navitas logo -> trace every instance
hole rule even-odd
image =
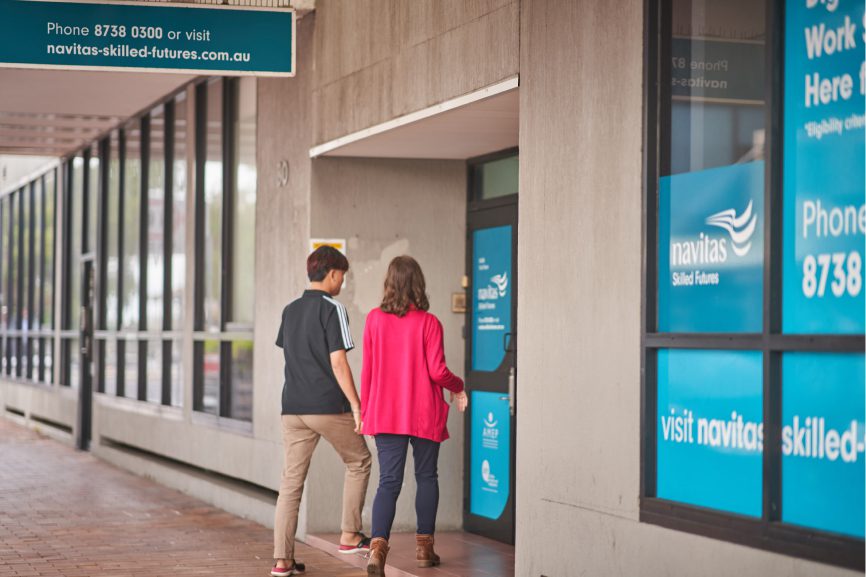
[[[499,298],[503,298],[507,295],[508,281],[509,283],[507,271],[491,277],[489,282],[493,284],[478,289],[478,296],[479,300],[496,300]]]
[[[671,266],[701,265],[723,263],[728,260],[728,238],[715,238],[701,231],[697,240],[689,240],[678,242],[671,242]],[[723,229],[728,233],[734,254],[739,257],[743,257],[750,251],[752,244],[752,239],[757,227],[758,215],[753,213],[753,204],[751,200],[741,215],[737,216],[735,209],[727,209],[712,215],[706,218],[705,224]]]
[[[749,251],[752,245],[751,239],[757,227],[757,215],[752,214],[753,202],[750,200],[746,210],[738,217],[734,209],[728,209],[717,213],[711,216],[706,219],[706,224],[724,229],[729,233],[732,241],[732,248],[735,254],[740,257],[745,256]]]
[[[491,280],[496,286],[498,290],[500,297],[505,297],[507,291],[508,283],[508,279],[507,272],[503,272],[502,274],[493,276]]]

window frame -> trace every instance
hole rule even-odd
[[[254,342],[254,332],[252,327],[247,330],[233,330],[233,287],[235,223],[236,167],[236,140],[239,94],[239,78],[219,78],[215,80],[208,78],[196,83],[194,94],[194,155],[195,159],[194,196],[194,239],[193,360],[193,412],[214,415],[217,419],[246,424],[252,423],[253,416],[248,420],[233,416],[232,348],[235,343],[247,341]],[[206,194],[205,166],[208,156],[207,146],[208,128],[208,87],[210,82],[220,82],[222,95],[221,126],[222,191],[221,198],[221,251],[220,308],[219,331],[209,330],[205,328],[205,250]],[[206,342],[218,341],[219,353],[219,387],[217,411],[215,415],[204,411],[204,351]]]
[[[48,386],[53,383],[54,359],[53,339],[57,330],[53,302],[46,302],[45,295],[46,273],[50,270],[51,290],[55,294],[54,254],[56,250],[57,204],[56,193],[60,163],[54,163],[26,181],[0,193],[0,281],[2,285],[2,305],[6,310],[5,324],[0,323],[0,355],[2,359],[0,377],[15,382]],[[55,245],[51,250],[52,260],[47,259],[47,232],[49,225],[47,210],[49,195],[54,219],[50,224]],[[52,380],[45,382],[45,361],[50,350],[52,362]],[[51,312],[44,326],[42,321],[47,310]],[[27,310],[27,327],[24,326],[23,310]],[[50,174],[52,189],[48,188]],[[15,301],[10,303],[13,294]]]
[[[784,31],[784,1],[767,0],[766,34],[765,125],[765,210],[762,332],[746,334],[726,333],[658,333],[658,189],[662,151],[670,147],[670,119],[662,105],[670,100],[669,66],[671,38],[669,0],[645,0],[644,41],[643,163],[642,202],[643,229],[641,310],[640,521],[646,523],[783,554],[862,571],[864,567],[864,540],[782,522],[781,498],[782,354],[789,352],[863,352],[866,341],[863,335],[782,335],[782,170]],[[662,349],[755,350],[763,353],[763,405],[764,439],[762,487],[762,516],[758,519],[663,499],[656,497],[657,389],[657,352]]]

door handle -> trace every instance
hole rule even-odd
[[[515,408],[516,399],[515,401],[516,385],[516,374],[515,367],[513,366],[509,368],[508,385],[508,394],[507,398],[509,402],[509,411],[512,418],[515,414]]]

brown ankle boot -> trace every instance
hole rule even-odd
[[[440,557],[434,551],[434,539],[433,535],[426,535],[416,534],[416,557],[418,567],[425,568],[436,566],[440,564]]]
[[[388,541],[380,537],[371,539],[369,557],[367,568],[367,575],[384,576],[386,560],[389,549]]]

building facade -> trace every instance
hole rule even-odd
[[[340,241],[352,265],[342,296],[358,344],[367,312],[378,305],[387,262],[403,253],[415,256],[426,272],[432,311],[443,321],[447,359],[467,380],[471,395],[467,415],[452,413],[440,463],[440,530],[463,529],[516,544],[516,575],[853,575],[864,570],[864,309],[862,261],[866,228],[863,2],[754,0],[565,1],[493,0],[473,2],[320,0],[297,23],[297,75],[292,78],[196,78],[53,165],[5,190],[0,202],[0,297],[2,301],[0,399],[6,416],[91,449],[102,458],[268,524],[281,471],[280,401],[283,357],[274,345],[281,309],[306,286],[304,262],[313,241]],[[301,534],[333,532],[339,521],[342,464],[327,447],[315,455],[302,505]],[[398,505],[397,527],[414,531],[411,488]],[[348,355],[357,375],[364,350]]]

